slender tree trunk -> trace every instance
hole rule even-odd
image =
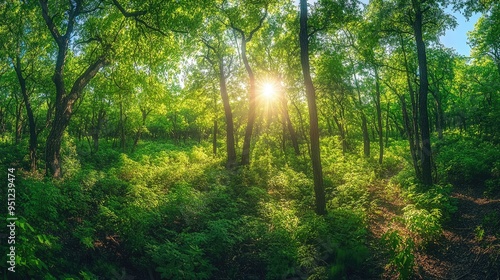
[[[379,144],[379,164],[382,164],[383,160],[384,148],[383,135],[382,122],[381,101],[381,94],[379,78],[378,71],[378,66],[375,66],[374,69],[375,73],[376,93],[376,100],[375,98],[377,117],[377,129]]]
[[[339,131],[340,137],[340,141],[342,149],[342,154],[345,155],[348,149],[346,141],[346,132],[343,123],[342,119],[340,119],[335,116],[333,116],[333,118],[336,124]]]
[[[413,129],[410,124],[410,119],[407,110],[406,102],[403,96],[400,96],[402,112],[406,133],[408,137],[409,144],[411,157],[412,157],[412,163],[417,177],[421,176],[420,175],[420,169],[418,163],[417,149],[414,147],[415,143],[414,138],[419,136],[418,135],[414,135],[414,133]]]
[[[357,94],[359,106],[359,111],[361,115],[362,126],[363,142],[363,147],[364,157],[369,158],[371,153],[370,148],[370,141],[366,116],[362,108],[363,107],[361,99],[361,91],[360,89],[358,80],[356,75],[353,75],[353,76],[355,83]],[[351,58],[351,65],[354,65],[354,63]]]
[[[364,152],[364,156],[368,158],[370,157],[370,143],[369,134],[367,126],[367,121],[366,117],[364,113],[361,113],[362,127]]]
[[[218,128],[218,124],[217,119],[214,119],[213,124],[213,134],[212,145],[213,155],[216,156],[217,154],[217,140]]]
[[[0,108],[0,134],[3,134],[6,130],[6,124],[4,108]]]
[[[433,96],[435,101],[436,109],[436,118],[435,122],[436,130],[438,133],[438,139],[442,139],[443,138],[444,118],[444,110],[443,112],[441,97],[440,99],[439,87],[437,87],[436,92],[433,92]]]
[[[137,130],[132,149],[132,152],[134,152],[140,139],[142,135],[142,133],[146,125],[146,121],[147,117],[151,111],[147,109],[141,108],[142,120],[141,127]]]
[[[260,19],[259,24],[246,35],[242,29],[238,28],[231,22],[232,28],[240,34],[241,38],[241,57],[248,75],[249,79],[249,106],[247,124],[245,132],[244,141],[242,151],[241,165],[249,165],[250,161],[250,153],[251,139],[256,118],[257,100],[256,92],[255,77],[252,69],[249,64],[246,50],[247,44],[252,38],[255,33],[262,27],[263,23],[267,16],[267,8],[266,6],[264,15]]]
[[[299,125],[299,130],[302,136],[306,143],[309,156],[311,156],[311,152],[310,143],[307,139],[308,139],[305,127],[306,125],[303,117],[299,107],[293,101],[291,102],[295,109],[296,109],[298,118],[299,118],[299,122],[300,126]],[[304,157],[305,159],[305,156]]]
[[[99,135],[98,133],[94,133],[91,135],[92,137],[93,146],[92,144],[93,149],[93,153],[94,153],[98,152],[99,146]]]
[[[101,108],[97,113],[97,120],[95,120],[95,112],[94,115],[93,120],[94,126],[91,131],[93,143],[93,151],[94,153],[98,152],[99,148],[99,139],[102,127],[104,123],[105,115],[106,117],[106,112],[105,110]]]
[[[236,152],[235,147],[234,128],[234,124],[231,106],[230,105],[229,97],[227,91],[226,78],[226,74],[224,68],[224,61],[222,55],[219,58],[219,76],[220,92],[223,103],[225,116],[226,126],[226,143],[227,157],[226,168],[231,169],[235,167],[237,163]]]
[[[287,139],[287,129],[286,120],[283,118],[281,118],[280,121],[281,121],[282,131],[281,146],[282,150],[286,157],[286,151],[287,143],[286,145]]]
[[[389,102],[387,102],[386,113],[385,133],[385,148],[388,148],[389,144],[389,134],[391,130],[390,131],[389,114],[390,106]]]
[[[286,122],[287,124],[288,132],[289,132],[293,148],[296,155],[300,155],[300,149],[299,147],[297,134],[290,119],[288,115],[287,116]]]
[[[417,49],[417,53],[419,68],[419,79],[420,83],[419,92],[419,120],[422,144],[421,155],[422,183],[427,186],[432,186],[432,171],[431,154],[432,156],[430,137],[427,102],[428,92],[428,84],[427,61],[425,46],[423,39],[423,33],[422,29],[423,25],[423,13],[417,0],[413,0],[413,2],[415,13],[414,32]]]
[[[20,104],[16,107],[16,112],[15,131],[15,144],[17,145],[21,142],[22,138],[23,122],[22,114],[23,104],[20,102],[16,102],[16,104]]]
[[[498,58],[497,60],[496,58],[496,63],[495,63],[497,67],[498,74],[500,77],[500,58]]]
[[[126,144],[125,131],[125,122],[123,106],[123,99],[120,91],[119,96],[120,101],[119,106],[119,115],[120,113],[119,122],[119,134],[120,142],[119,146],[122,151],[126,150],[125,149]]]
[[[403,38],[400,39],[403,53],[407,82],[409,92],[412,111],[411,127],[412,129],[411,138],[409,133],[410,148],[413,157],[414,155],[414,162],[418,163],[421,153],[419,137],[418,107],[415,96],[415,91],[412,84],[410,76],[410,71],[405,49],[404,44]],[[417,178],[421,178],[421,170],[419,164],[414,164],[416,174]],[[406,113],[407,111],[406,104],[403,97],[402,102],[404,102],[405,108]],[[409,117],[407,121],[410,121]],[[408,129],[408,133],[410,132]]]
[[[256,116],[257,100],[256,96],[255,77],[253,72],[249,64],[248,59],[246,53],[246,41],[243,35],[241,46],[241,54],[245,67],[249,77],[249,106],[247,124],[245,132],[242,154],[241,165],[248,165],[250,162],[250,151],[251,139],[255,122]]]
[[[316,213],[319,215],[326,215],[326,200],[324,187],[320,152],[319,133],[318,119],[316,103],[315,89],[311,78],[309,58],[307,22],[308,21],[307,2],[306,0],[300,0],[300,31],[299,35],[300,47],[300,54],[302,70],[303,74],[309,112],[310,126],[311,156],[313,171],[314,184],[316,208]]]
[[[26,112],[28,117],[29,135],[29,149],[30,165],[30,169],[33,173],[37,168],[37,140],[36,125],[34,117],[33,112],[29,98],[26,85],[26,80],[22,73],[21,59],[18,55],[16,58],[15,70],[20,86],[25,108],[26,108]]]
[[[286,123],[286,127],[290,136],[291,141],[296,155],[300,155],[300,152],[297,135],[290,118],[288,110],[287,101],[285,94],[282,91],[281,96],[281,100],[283,113],[284,123]],[[283,135],[283,136],[285,140],[285,135]]]

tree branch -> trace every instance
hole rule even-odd
[[[47,4],[47,0],[39,0],[40,5],[42,10],[42,15],[47,26],[48,27],[51,34],[58,44],[61,39],[61,37],[60,33],[54,23],[52,18],[49,15],[48,7]]]
[[[66,98],[65,102],[72,103],[80,97],[83,89],[98,72],[98,71],[108,63],[107,59],[105,57],[101,57],[87,68],[84,73],[81,74],[74,83],[70,93]]]
[[[263,23],[267,16],[268,14],[267,7],[266,5],[264,14],[261,18],[259,22],[259,25],[250,32],[248,38],[247,37],[246,42],[249,42],[252,38],[253,34],[257,31],[262,27]]]
[[[147,11],[141,11],[127,12],[120,3],[116,0],[112,0],[113,3],[118,9],[125,17],[132,17],[136,18],[139,16],[141,16],[147,14]]]

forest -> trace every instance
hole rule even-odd
[[[31,0],[4,0],[0,2],[0,264],[3,279],[251,279],[500,279],[500,4],[497,0],[175,0]],[[459,24],[454,13],[469,18],[480,15],[466,38],[471,55],[464,55],[439,41],[441,36]]]

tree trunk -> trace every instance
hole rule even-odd
[[[119,106],[119,136],[120,142],[119,146],[122,151],[126,150],[125,149],[126,144],[125,131],[125,122],[123,106],[123,99],[121,93],[119,93],[119,97],[120,101]]]
[[[310,72],[308,41],[307,20],[308,22],[307,1],[305,0],[300,0],[300,31],[299,35],[300,47],[300,56],[303,75],[309,112],[310,126],[311,156],[313,171],[314,185],[316,208],[316,213],[319,215],[326,215],[326,200],[324,187],[320,152],[319,133],[318,119],[316,103],[315,90],[311,77]]]
[[[290,119],[289,113],[288,110],[287,101],[284,91],[283,93],[282,91],[280,100],[281,99],[283,114],[284,122],[286,123],[286,127],[290,136],[291,141],[296,155],[300,155],[300,151],[298,141],[297,134]],[[283,136],[285,140],[285,135],[283,135]]]
[[[407,127],[412,129],[411,137],[409,136],[410,146],[412,157],[413,158],[415,171],[417,178],[421,178],[421,170],[419,165],[417,164],[419,160],[421,153],[419,137],[418,107],[415,97],[415,91],[414,91],[410,76],[410,71],[406,54],[403,38],[400,39],[402,48],[405,65],[406,75],[408,88],[409,92],[412,111],[412,115],[411,124]],[[402,102],[405,106],[405,112],[407,112],[406,104],[403,97]],[[406,132],[410,133],[410,129]],[[408,117],[408,123],[410,120]]]
[[[379,161],[378,159],[379,164],[382,164],[383,160],[384,148],[383,136],[382,123],[381,100],[381,95],[378,71],[378,66],[375,66],[374,69],[375,73],[376,93],[376,97],[375,101],[376,105],[377,121],[377,129],[379,144]]]
[[[370,157],[370,143],[369,134],[367,126],[367,121],[366,117],[364,113],[361,113],[362,127],[364,152],[364,156],[368,158]]]
[[[346,132],[344,128],[343,122],[340,118],[340,120],[335,116],[333,116],[334,121],[336,124],[339,131],[340,137],[340,141],[342,149],[342,154],[345,155],[348,149],[346,139]]]
[[[411,127],[410,122],[409,116],[407,111],[406,102],[403,96],[400,96],[401,103],[402,113],[403,116],[405,129],[408,137],[409,144],[411,157],[412,157],[412,163],[417,177],[420,177],[420,169],[418,163],[417,149],[414,147],[415,143],[414,138],[419,136],[414,134],[413,128]]]
[[[413,4],[415,12],[415,21],[413,27],[417,49],[417,53],[419,68],[419,79],[420,83],[419,94],[419,121],[422,145],[421,154],[421,167],[422,175],[421,179],[423,184],[427,186],[432,185],[432,173],[431,154],[432,156],[430,137],[427,102],[428,92],[428,83],[427,62],[425,46],[423,39],[423,33],[422,29],[423,25],[423,13],[417,0],[413,0]]]
[[[23,105],[21,102],[17,102],[16,100],[16,104],[20,104],[16,107],[16,112],[15,131],[15,144],[17,145],[21,142],[22,138],[23,122],[22,113]]]
[[[46,174],[55,178],[61,178],[63,174],[62,172],[60,151],[63,134],[69,122],[70,118],[70,114],[64,113],[65,109],[69,109],[61,104],[57,104],[55,112],[55,117],[52,123],[52,127],[46,141],[45,157],[46,161]]]
[[[137,130],[136,137],[135,137],[132,149],[132,152],[134,152],[140,139],[142,135],[143,130],[145,129],[147,116],[148,116],[151,111],[147,109],[141,108],[142,120],[141,127]]]
[[[6,107],[2,107],[1,109],[0,107],[0,134],[3,134],[6,130],[6,124],[5,115],[6,115],[4,111],[4,108]]]
[[[217,119],[214,119],[213,124],[213,134],[212,145],[213,155],[216,156],[217,154],[217,140],[218,128],[218,124]]]
[[[443,138],[444,118],[444,110],[443,112],[441,97],[440,99],[439,87],[437,87],[436,92],[432,92],[435,101],[436,109],[436,118],[435,122],[436,130],[438,133],[438,139],[442,139]]]
[[[226,74],[225,74],[223,57],[221,55],[219,58],[219,76],[220,92],[223,103],[226,123],[226,143],[227,157],[226,168],[231,169],[235,167],[237,163],[236,152],[235,147],[234,128],[234,124],[231,106],[230,105],[229,97],[227,91],[226,78]]]
[[[69,94],[66,94],[62,68],[56,67],[56,72],[53,79],[56,86],[56,102],[54,119],[51,130],[47,138],[46,145],[46,174],[55,178],[61,178],[63,174],[62,172],[60,151],[63,134],[67,127],[73,113],[73,105],[81,96],[83,89],[105,64],[105,59],[100,59],[88,67],[86,71],[75,81]],[[61,63],[59,56],[58,57],[57,65]],[[62,57],[63,61],[66,58]]]
[[[69,93],[66,92],[64,77],[64,69],[71,36],[74,30],[74,26],[77,22],[76,18],[82,11],[82,3],[77,1],[76,5],[72,5],[68,13],[68,19],[65,23],[66,29],[62,36],[48,11],[48,4],[46,0],[39,0],[44,20],[50,32],[56,43],[58,48],[53,78],[56,90],[55,111],[54,119],[51,130],[47,138],[46,145],[46,175],[56,178],[62,177],[60,149],[63,134],[68,125],[73,112],[73,105],[81,96],[84,88],[107,62],[104,57],[100,57],[93,63],[75,80]]]
[[[311,152],[310,143],[307,139],[308,139],[305,127],[306,125],[303,117],[299,107],[298,108],[297,104],[292,101],[291,103],[294,107],[297,112],[297,115],[299,119],[299,129],[300,133],[305,141],[307,146],[307,150],[310,157],[311,156]],[[305,159],[305,154],[304,157]]]
[[[385,148],[388,148],[389,144],[389,133],[391,132],[389,120],[389,116],[390,104],[387,100],[386,115],[385,132]]]
[[[257,26],[249,32],[247,36],[243,30],[238,28],[231,21],[231,27],[240,34],[241,38],[241,57],[248,75],[249,79],[249,106],[247,124],[245,132],[244,141],[242,150],[242,154],[241,165],[249,165],[250,161],[250,153],[251,139],[255,122],[256,117],[257,101],[256,91],[255,78],[253,71],[249,64],[247,55],[246,50],[246,46],[248,42],[250,42],[254,34],[262,27],[263,23],[267,16],[267,8],[266,6],[264,15],[260,18],[258,26]]]
[[[255,77],[253,72],[249,64],[248,59],[246,53],[246,41],[243,35],[241,46],[241,55],[247,72],[249,77],[249,106],[247,124],[245,132],[242,154],[241,165],[248,165],[250,162],[250,151],[251,139],[256,117],[256,110],[257,104],[255,82]]]
[[[93,115],[93,120],[94,126],[92,127],[91,134],[93,142],[93,151],[94,153],[98,152],[99,146],[99,138],[103,124],[104,124],[104,119],[106,115],[106,111],[103,109],[101,107],[97,113],[97,120],[95,120],[95,112]]]
[[[23,97],[24,104],[28,118],[29,134],[29,149],[30,165],[30,169],[33,173],[37,168],[37,140],[36,125],[34,117],[33,112],[29,98],[26,85],[26,80],[22,73],[21,59],[17,55],[16,60],[15,71],[20,85],[22,97]]]

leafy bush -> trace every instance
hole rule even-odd
[[[442,230],[440,222],[441,215],[441,211],[438,209],[433,209],[429,211],[425,209],[418,209],[414,204],[410,204],[403,208],[403,220],[406,226],[414,236],[415,239],[421,240],[421,245],[425,247],[427,243],[434,241],[441,236]]]
[[[488,179],[492,177],[491,172],[500,157],[500,150],[493,144],[472,139],[454,137],[450,135],[449,139],[437,144],[437,160],[439,169],[439,173],[444,175],[445,181],[456,185],[472,185],[483,184]]]
[[[148,250],[152,257],[152,259],[156,266],[156,271],[158,271],[162,278],[183,280],[186,279],[209,279],[212,273],[215,268],[211,265],[204,255],[204,251],[199,246],[206,242],[206,236],[203,234],[180,234],[174,242],[167,240],[162,245],[150,246]]]
[[[408,279],[412,276],[415,263],[414,259],[415,259],[413,251],[414,251],[414,243],[412,239],[407,237],[402,236],[399,232],[395,230],[391,230],[384,234],[382,238],[383,242],[390,252],[390,256],[389,265],[395,269],[398,274],[398,279]]]
[[[496,161],[491,171],[492,178],[486,180],[485,185],[486,186],[485,195],[489,197],[495,197],[500,195],[500,161]]]
[[[422,209],[426,209],[430,211],[439,210],[443,219],[448,220],[451,214],[457,210],[456,199],[451,197],[451,193],[453,188],[452,185],[434,185],[427,190],[423,192],[419,192],[417,186],[413,185],[404,192],[405,197],[410,201],[408,202],[415,204],[418,208]]]

